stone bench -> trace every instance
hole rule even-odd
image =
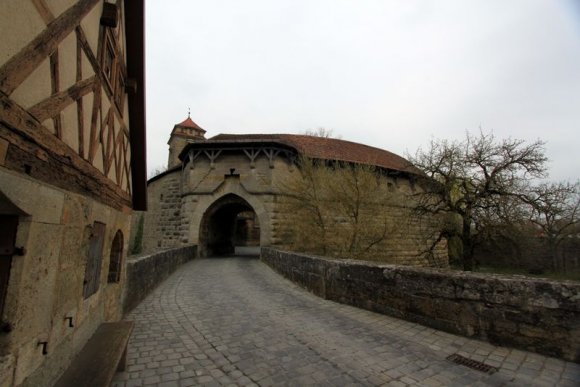
[[[133,321],[120,321],[103,323],[99,327],[55,385],[58,387],[74,387],[78,386],[89,387],[108,387],[111,383],[116,371],[123,371],[125,367],[128,341],[134,325]]]

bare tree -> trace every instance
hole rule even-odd
[[[580,223],[580,182],[576,182],[575,184],[559,182],[560,183],[544,183],[532,188],[527,196],[526,204],[529,204],[530,213],[529,218],[531,222],[541,229],[548,246],[548,250],[553,270],[566,270],[566,266],[565,262],[558,262],[558,258],[557,251],[560,244],[570,235],[577,232],[577,227]]]
[[[290,223],[294,226],[295,243],[301,243],[304,250],[309,252],[326,255],[328,248],[328,222],[326,214],[328,212],[326,196],[327,196],[327,188],[324,183],[331,177],[326,168],[321,168],[314,160],[303,158],[299,161],[300,174],[295,175],[293,179],[281,183],[283,187],[282,191],[287,193],[289,200],[287,204],[289,207],[287,212],[296,218],[294,223]]]
[[[334,130],[322,127],[319,127],[315,129],[309,129],[304,132],[305,135],[317,137],[328,138],[334,138],[339,139],[342,137],[334,134]]]
[[[295,217],[293,224],[294,244],[304,251],[313,253],[360,259],[377,253],[377,245],[386,240],[392,231],[392,225],[385,207],[390,205],[393,194],[383,193],[386,184],[380,172],[373,166],[335,162],[331,163],[303,158],[299,163],[300,173],[283,183],[283,190],[288,198],[288,213]]]
[[[159,175],[168,170],[167,166],[160,165],[162,166],[158,166],[149,172],[148,177],[148,179],[150,179]]]
[[[477,241],[477,231],[484,222],[488,222],[491,214],[501,219],[507,198],[520,199],[523,190],[529,186],[530,179],[544,176],[546,157],[544,153],[544,142],[538,141],[528,144],[524,141],[510,138],[498,140],[491,134],[480,131],[478,135],[466,134],[466,139],[462,141],[432,140],[427,149],[420,148],[414,156],[409,156],[410,162],[427,174],[426,190],[416,193],[417,206],[416,211],[419,216],[440,216],[444,219],[457,219],[458,227],[448,226],[442,227],[436,240],[447,238],[459,242],[459,248],[464,270],[474,270],[474,248]]]

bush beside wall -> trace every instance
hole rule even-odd
[[[261,259],[276,271],[319,296],[332,300],[419,323],[453,333],[489,341],[495,344],[516,347],[580,363],[580,284],[569,282],[559,282],[515,276],[489,275],[445,270],[392,265],[382,265],[364,261],[336,260],[262,248]]]

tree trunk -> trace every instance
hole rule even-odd
[[[554,240],[554,239],[549,236],[548,239],[548,251],[551,262],[551,267],[554,272],[558,272],[560,268],[558,264],[557,250],[557,246]]]
[[[464,219],[463,224],[461,240],[463,245],[463,271],[473,271],[474,267],[474,257],[473,240],[471,232],[471,223],[468,219]]]

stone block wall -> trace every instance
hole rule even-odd
[[[569,282],[559,282],[515,276],[487,275],[438,269],[376,264],[369,262],[329,259],[263,248],[260,259],[284,276],[321,297],[419,323],[453,333],[489,341],[495,344],[515,347],[580,363],[580,284]]]
[[[292,192],[288,192],[288,182],[301,176],[301,171],[287,159],[279,156],[270,160],[263,153],[253,161],[240,151],[222,153],[214,160],[200,154],[184,166],[174,168],[150,180],[148,184],[148,212],[144,213],[143,252],[150,253],[159,250],[193,244],[198,245],[198,254],[203,256],[207,253],[205,237],[208,230],[208,218],[224,196],[234,195],[246,202],[255,212],[260,225],[260,245],[285,250],[297,250],[318,253],[319,243],[314,243],[314,248],[309,249],[301,235],[306,233],[311,241],[318,242],[317,236],[305,226],[304,214],[300,213],[289,203]],[[448,265],[446,240],[439,242],[431,255],[424,254],[435,241],[435,230],[439,225],[437,219],[420,219],[414,216],[409,206],[409,195],[420,188],[408,178],[386,176],[379,191],[372,191],[378,196],[391,198],[387,204],[377,206],[362,206],[360,221],[362,225],[359,240],[364,239],[357,251],[364,251],[365,259],[397,264],[444,267]],[[345,258],[343,252],[352,232],[345,226],[344,214],[336,214],[330,210],[325,213],[328,219],[329,250],[337,257]],[[381,233],[384,228],[386,237],[377,242],[374,234]]]
[[[181,221],[181,168],[166,172],[162,177],[152,180],[148,183],[148,211],[142,214],[145,218],[145,224],[143,236],[143,252],[150,253],[159,250],[177,247],[181,245],[180,231]]]
[[[303,167],[290,170],[279,181],[280,191],[276,198],[276,222],[273,228],[278,236],[277,243],[270,246],[280,249],[341,258],[361,259],[394,264],[440,267],[448,267],[447,240],[437,241],[438,231],[441,227],[441,219],[434,217],[419,217],[413,210],[414,194],[423,188],[412,178],[402,174],[398,176],[386,173],[374,174],[371,170],[312,166],[307,162]]]
[[[10,202],[21,210],[16,237],[15,247],[24,247],[23,254],[12,257],[4,314],[0,320],[10,327],[0,332],[0,386],[38,386],[51,385],[66,368],[102,322],[118,320],[122,316],[121,303],[122,290],[125,283],[125,265],[130,229],[130,210],[118,210],[85,196],[76,194],[44,183],[35,179],[0,168],[0,191]],[[88,277],[86,267],[93,231],[97,222],[103,224],[102,255]],[[118,232],[123,236],[121,271],[118,281],[109,281],[110,258],[113,248],[113,241]],[[93,276],[98,286],[95,293],[84,295],[84,281]],[[47,343],[45,351],[39,346],[39,342]],[[0,198],[0,207],[7,204]]]
[[[410,199],[402,186],[406,181],[399,179],[398,193],[390,204],[362,206],[359,213],[361,223],[360,234],[367,234],[367,245],[361,243],[361,247],[369,247],[358,251],[367,260],[393,264],[438,267],[448,267],[447,240],[438,242],[430,255],[426,253],[435,241],[440,223],[436,217],[428,218],[419,218],[408,205]],[[346,246],[352,234],[351,226],[344,227],[344,219],[329,209],[322,208],[322,214],[325,220],[325,243],[320,242],[320,230],[316,225],[313,214],[301,213],[291,199],[278,195],[276,204],[277,221],[275,225],[279,243],[270,246],[285,250],[317,254],[323,254],[320,247],[324,244],[326,248],[326,255],[338,258],[355,258],[348,255]],[[377,191],[376,195],[388,195],[388,193]],[[383,229],[387,229],[383,239],[380,235]],[[311,219],[304,218],[309,215]]]
[[[125,314],[132,310],[136,306],[154,289],[180,266],[196,256],[196,250],[197,246],[192,245],[161,251],[156,253],[132,257],[127,264],[127,278],[124,295],[123,310]]]

